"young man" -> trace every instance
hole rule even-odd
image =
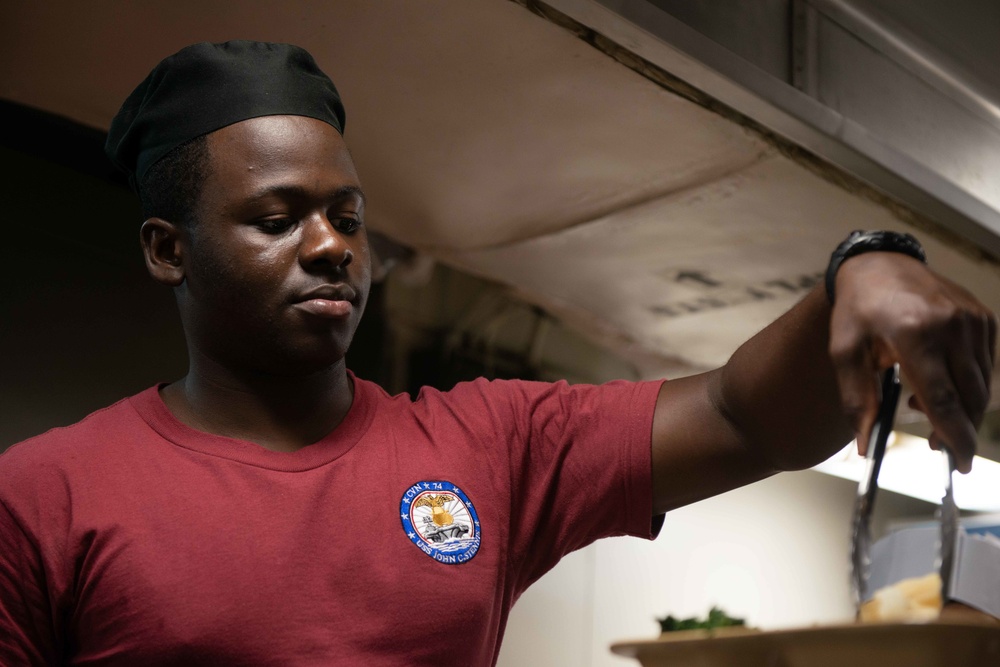
[[[344,113],[335,88],[304,51],[285,45],[233,42],[194,45],[163,61],[128,99],[110,129],[108,153],[128,171],[143,200],[142,248],[152,277],[175,290],[191,360],[187,375],[11,448],[0,460],[0,664],[185,665],[487,665],[495,662],[508,611],[521,592],[569,552],[607,535],[653,536],[662,512],[783,471],[821,461],[859,431],[863,443],[877,411],[879,371],[898,361],[934,427],[933,445],[949,447],[967,471],[975,448],[975,432],[988,402],[997,319],[965,291],[927,269],[907,239],[877,234],[847,242],[830,273],[835,301],[819,289],[739,349],[723,369],[667,383],[613,383],[600,387],[520,382],[471,382],[447,392],[426,390],[415,400],[390,396],[346,370],[344,357],[364,308],[370,282],[364,195],[343,137]]]

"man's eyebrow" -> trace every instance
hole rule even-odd
[[[244,201],[251,204],[271,196],[280,196],[298,198],[303,198],[314,196],[314,192],[302,186],[293,184],[279,185],[265,187],[249,195]],[[348,185],[336,189],[328,196],[333,200],[339,200],[353,197],[359,199],[362,204],[366,204],[366,197],[360,186]]]

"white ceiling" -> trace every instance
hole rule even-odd
[[[294,42],[308,48],[341,89],[348,110],[347,137],[370,199],[369,224],[392,238],[458,268],[499,281],[621,351],[662,358],[675,373],[720,365],[737,346],[802,295],[803,281],[821,272],[831,249],[851,228],[908,228],[881,205],[847,192],[788,158],[750,131],[663,89],[556,26],[508,0],[357,0],[229,3],[218,0],[172,0],[168,2],[6,2],[0,22],[0,96],[105,129],[128,92],[163,57],[194,41],[243,38]],[[933,265],[969,287],[995,309],[1000,310],[1000,273],[920,233]]]

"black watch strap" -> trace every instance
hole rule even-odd
[[[829,303],[834,304],[836,275],[841,265],[846,259],[863,253],[876,251],[885,252],[895,252],[908,255],[926,264],[926,256],[924,250],[916,238],[909,234],[889,231],[869,231],[857,230],[852,232],[837,248],[832,254],[825,276],[825,284]]]

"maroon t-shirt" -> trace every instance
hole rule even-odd
[[[608,535],[651,536],[650,433],[658,383],[613,382],[600,387],[511,381],[462,383],[450,392],[424,390],[418,398],[391,397],[374,384],[354,378],[355,400],[343,423],[323,440],[293,453],[272,452],[249,442],[201,433],[175,420],[153,388],[95,413],[72,427],[55,429],[9,449],[0,459],[0,664],[146,665],[488,665],[495,662],[509,610],[521,592],[567,553]]]

